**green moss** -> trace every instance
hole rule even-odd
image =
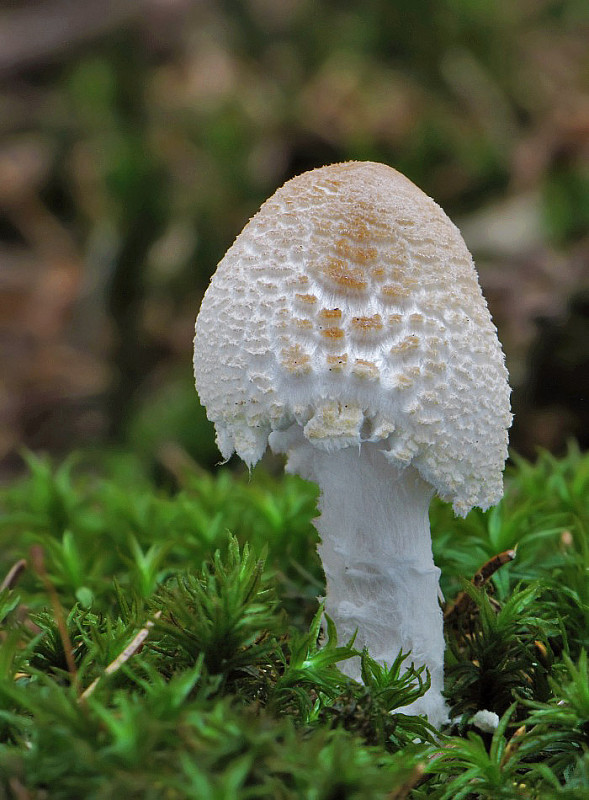
[[[589,458],[572,446],[563,460],[542,453],[534,464],[517,459],[507,474],[505,499],[497,509],[456,520],[445,505],[435,502],[431,512],[434,547],[448,603],[467,591],[447,620],[447,694],[455,722],[437,738],[421,718],[409,718],[394,711],[427,688],[428,675],[410,669],[402,674],[402,656],[386,670],[363,653],[365,686],[353,683],[338,670],[338,663],[357,654],[353,642],[339,642],[333,624],[321,633],[322,571],[315,551],[315,487],[291,476],[275,479],[261,471],[237,478],[224,469],[213,475],[183,465],[175,492],[157,489],[134,458],[124,454],[102,460],[79,455],[56,467],[30,455],[28,477],[1,491],[0,544],[1,576],[23,557],[29,564],[0,595],[0,796],[40,798],[326,798],[507,798],[582,797],[588,786],[589,735],[587,657],[589,610]],[[469,584],[478,567],[503,551],[517,547],[516,557],[503,564],[481,588]],[[483,707],[504,716],[494,735],[477,729],[470,720]]]

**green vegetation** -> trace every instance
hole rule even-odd
[[[176,471],[174,489],[157,489],[136,460],[127,455],[107,458],[100,469],[78,456],[57,467],[31,455],[27,478],[1,491],[0,546],[3,587],[0,596],[0,797],[13,799],[110,798],[308,798],[312,800],[410,798],[493,800],[500,798],[584,798],[589,790],[589,458],[572,446],[563,460],[542,453],[535,465],[518,459],[508,472],[506,496],[499,508],[456,520],[447,506],[435,501],[431,511],[434,547],[446,597],[447,693],[453,723],[438,736],[422,718],[408,717],[396,711],[428,687],[428,675],[410,666],[410,655],[402,654],[386,669],[338,638],[332,624],[321,630],[322,573],[315,549],[315,487],[291,476],[276,480],[260,470],[240,478],[223,469],[214,476],[186,464]],[[363,661],[364,686],[353,683],[337,669],[342,661],[359,655]],[[473,715],[484,708],[502,718],[495,730],[476,725]]]

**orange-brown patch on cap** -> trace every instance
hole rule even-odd
[[[356,266],[352,266],[345,261],[339,258],[331,257],[318,266],[318,273],[331,284],[342,289],[363,292],[368,288],[368,282],[364,270]]]
[[[323,309],[317,314],[321,319],[329,321],[332,320],[338,320],[342,318],[342,311],[338,308],[333,309]]]
[[[303,375],[308,374],[311,370],[311,358],[303,349],[300,345],[295,345],[281,350],[281,362],[283,367],[293,375]]]
[[[368,246],[360,246],[356,243],[342,238],[335,244],[334,248],[339,257],[353,263],[361,265],[366,265],[375,260],[378,254],[377,248]]]
[[[300,329],[308,330],[313,328],[313,324],[311,320],[304,318],[300,318],[294,317],[293,320],[295,326]]]
[[[408,297],[410,293],[409,289],[399,284],[387,284],[381,287],[381,293],[385,300],[394,301],[404,299]]]
[[[348,360],[348,355],[346,353],[339,355],[326,355],[326,361],[327,365],[330,371],[335,372],[342,371],[346,365]]]
[[[325,338],[331,340],[338,340],[344,338],[345,332],[342,328],[336,327],[329,327],[321,330],[321,335]]]
[[[377,313],[371,316],[359,316],[352,318],[351,323],[355,333],[362,336],[367,336],[380,332],[384,328],[381,315]]]
[[[401,355],[409,352],[417,348],[420,342],[419,337],[413,335],[409,335],[390,348],[390,353],[394,355]]]

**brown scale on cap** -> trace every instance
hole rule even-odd
[[[396,380],[396,386],[400,389],[406,389],[412,386],[414,382],[412,378],[402,373],[397,375]]]
[[[334,248],[339,258],[351,263],[366,267],[371,265],[376,259],[379,251],[374,247],[362,247],[346,239],[341,239],[336,243]]]
[[[381,333],[384,328],[381,315],[377,313],[371,316],[358,316],[351,319],[352,330],[355,335],[363,338],[372,337]]]
[[[407,269],[394,266],[388,272],[389,278],[394,282],[401,284],[404,288],[408,288],[416,286],[418,282],[416,278],[408,273]],[[404,258],[403,263],[406,263],[406,258]]]
[[[319,318],[327,321],[340,320],[342,317],[342,311],[338,308],[333,309],[323,309],[318,313]]]
[[[393,355],[403,355],[418,348],[420,344],[420,339],[415,335],[409,335],[391,347],[389,352]]]
[[[311,282],[308,276],[304,274],[298,274],[293,276],[289,276],[285,282],[286,286],[295,286],[300,289],[308,287]]]
[[[368,202],[364,200],[356,200],[353,205],[347,211],[345,218],[337,222],[337,229],[339,233],[357,243],[366,243],[372,246],[381,242],[389,243],[391,239],[391,230],[384,220],[383,209],[375,207],[374,202]]]
[[[311,265],[309,271],[315,273],[316,277],[329,286],[341,291],[348,291],[356,293],[364,293],[369,286],[365,270],[360,267],[351,265],[344,259],[335,257],[331,257],[322,261],[314,267]]]
[[[390,236],[390,232],[370,205],[366,203],[358,203],[354,208],[348,210],[343,221],[321,220],[316,223],[321,235],[330,237],[333,242],[334,256],[315,265],[311,264],[309,268],[310,273],[319,277],[322,282],[338,291],[362,293],[368,290],[372,279],[381,280],[385,277],[386,273],[379,261],[378,243],[385,242]]]
[[[312,294],[305,294],[297,293],[294,298],[300,303],[306,305],[314,305],[317,303],[317,299],[316,295]]]
[[[300,329],[305,330],[310,330],[314,328],[313,323],[310,319],[293,317],[293,321],[295,326]]]
[[[410,296],[410,289],[401,284],[387,284],[381,287],[381,294],[386,301],[393,301],[404,300]]]
[[[311,370],[311,357],[305,352],[301,346],[297,344],[281,350],[281,364],[288,372],[294,375],[303,375],[308,374]]]
[[[375,219],[370,219],[370,211],[364,207],[360,213],[354,209],[350,209],[344,220],[339,222],[338,229],[340,235],[345,236],[357,243],[362,243],[373,240],[370,224]]]
[[[330,327],[328,328],[321,329],[321,336],[328,340],[342,340],[345,336],[345,332],[342,328],[336,327]]]
[[[332,372],[342,372],[347,363],[348,359],[347,353],[337,355],[326,355],[326,362],[328,369]]]

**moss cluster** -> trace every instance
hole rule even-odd
[[[437,736],[425,721],[394,712],[427,688],[428,674],[410,667],[410,653],[383,668],[363,653],[363,687],[339,672],[337,663],[358,654],[352,642],[339,642],[332,624],[322,631],[317,600],[323,580],[315,548],[315,488],[295,478],[272,479],[259,470],[248,481],[221,470],[216,476],[186,468],[173,491],[156,488],[130,456],[112,457],[99,468],[79,456],[56,468],[31,456],[28,478],[0,492],[0,574],[4,579],[0,600],[0,797],[14,799],[107,798],[307,798],[317,800],[392,798],[583,798],[589,790],[589,458],[572,447],[564,460],[542,455],[535,464],[518,460],[508,473],[506,498],[497,509],[458,520],[439,502],[431,510],[435,556],[442,570],[447,607],[447,691],[453,724]],[[501,717],[494,733],[476,726],[475,712],[485,709]]]

